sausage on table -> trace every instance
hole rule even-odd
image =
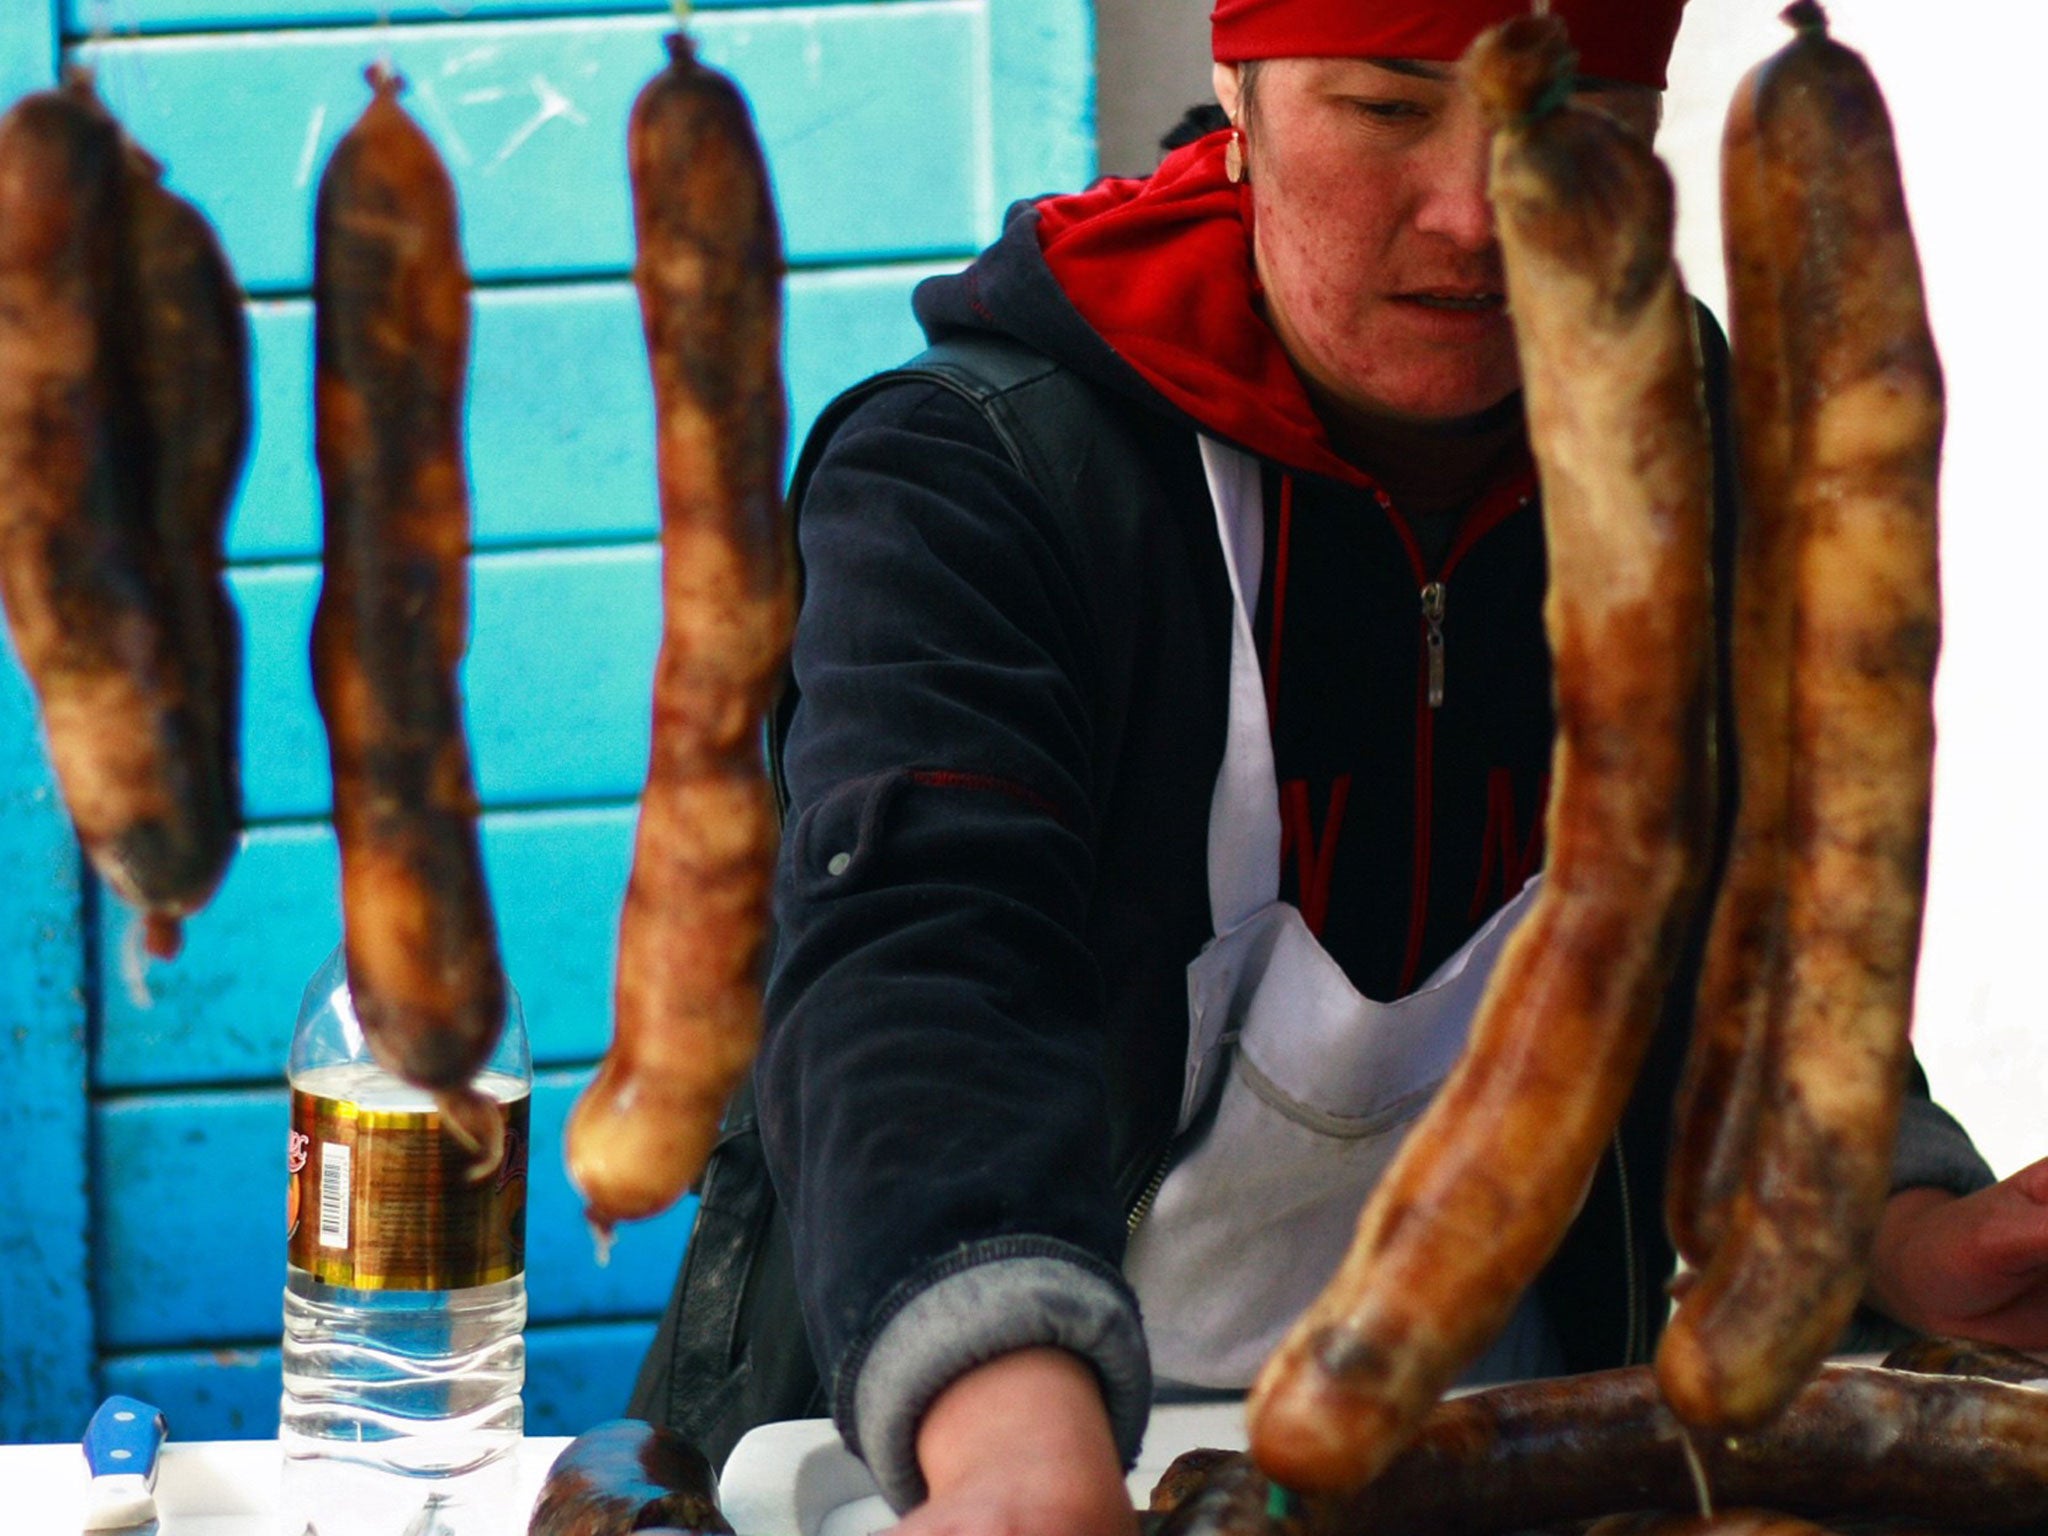
[[[15,647],[35,690],[57,781],[86,853],[116,894],[144,914],[147,942],[160,954],[176,952],[179,922],[212,894],[233,850],[237,815],[209,762],[211,691],[225,668],[187,665],[152,513],[150,427],[131,369],[180,368],[192,362],[152,325],[159,297],[134,292],[135,280],[157,281],[150,204],[134,231],[126,226],[126,154],[121,133],[81,71],[60,88],[25,96],[0,121],[0,586]],[[217,574],[219,530],[234,473],[224,465],[171,533],[200,547]],[[233,410],[234,383],[209,372],[212,408]],[[194,311],[192,321],[210,343],[212,316]]]
[[[1898,1347],[1885,1356],[1881,1364],[1890,1368],[1921,1373],[1979,1377],[2008,1383],[2048,1387],[2048,1358],[1995,1344],[1941,1337],[1923,1337]]]
[[[1568,106],[1534,111],[1571,69],[1562,25],[1548,17],[1515,20],[1477,40],[1465,66],[1496,129],[1491,187],[1522,364],[1530,437],[1540,472],[1550,575],[1545,617],[1554,660],[1557,726],[1545,885],[1497,965],[1460,1060],[1368,1202],[1346,1260],[1261,1373],[1250,1404],[1252,1450],[1264,1470],[1290,1489],[1355,1487],[1374,1477],[1460,1372],[1504,1327],[1523,1292],[1560,1242],[1621,1114],[1646,1049],[1701,885],[1710,827],[1711,617],[1708,544],[1711,486],[1708,428],[1690,306],[1671,264],[1671,181],[1646,144],[1609,116]]]
[[[1611,1516],[1589,1525],[1584,1536],[1830,1536],[1826,1528],[1807,1520],[1762,1509],[1744,1508],[1717,1511],[1710,1515],[1657,1512]]]
[[[1797,194],[1772,203],[1787,232],[1777,293],[1791,434],[1786,482],[1793,527],[1785,979],[1774,1017],[1767,1084],[1747,1173],[1728,1206],[1725,1232],[1660,1344],[1657,1373],[1674,1408],[1689,1423],[1715,1430],[1756,1426],[1778,1410],[1842,1335],[1864,1290],[1868,1250],[1889,1189],[1891,1153],[1909,1060],[1908,1037],[1925,886],[1933,747],[1933,683],[1940,627],[1935,514],[1944,396],[1883,96],[1859,56],[1829,40],[1819,6],[1802,0],[1785,13],[1800,35],[1762,68],[1753,90],[1757,159],[1766,176]]]
[[[1203,1489],[1222,1471],[1248,1461],[1246,1453],[1213,1448],[1197,1448],[1182,1453],[1168,1467],[1151,1490],[1148,1499],[1148,1512],[1166,1516]]]
[[[2040,1530],[2048,1519],[2048,1393],[1984,1380],[1830,1364],[1799,1389],[1781,1416],[1755,1434],[1692,1436],[1706,1485],[1719,1508],[1761,1507],[1815,1519],[1842,1517],[1912,1521],[1936,1530],[2019,1533]],[[1698,1511],[1698,1488],[1684,1450],[1688,1432],[1664,1403],[1650,1368],[1631,1368],[1501,1387],[1446,1400],[1430,1413],[1416,1439],[1372,1484],[1349,1494],[1303,1496],[1299,1517],[1308,1536],[1497,1536],[1637,1510]]]
[[[568,1169],[596,1229],[655,1214],[673,1203],[703,1168],[728,1098],[751,1063],[759,1033],[760,981],[777,820],[761,757],[761,723],[781,679],[794,615],[793,572],[781,494],[787,416],[780,368],[782,245],[768,178],[745,101],[729,79],[699,63],[685,36],[670,38],[671,63],[644,88],[631,113],[629,148],[638,248],[635,272],[655,390],[665,624],[656,665],[651,752],[619,936],[614,1039],[596,1078],[574,1107],[567,1129]]]
[[[1275,1507],[1271,1482],[1247,1455],[1195,1450],[1177,1460],[1150,1497],[1152,1513],[1161,1517],[1147,1524],[1148,1536],[1283,1536],[1289,1529]]]
[[[468,277],[460,254],[454,188],[433,146],[399,104],[400,78],[373,68],[374,100],[336,147],[319,186],[315,219],[316,448],[324,499],[324,578],[312,633],[313,686],[329,734],[350,993],[374,1056],[390,1071],[433,1092],[450,1126],[482,1150],[480,1175],[502,1152],[502,1114],[469,1080],[488,1060],[506,1015],[506,989],[477,837],[478,804],[463,727],[458,672],[467,641],[470,520],[462,448],[462,393],[469,337]]]
[[[529,1524],[529,1536],[621,1536],[658,1529],[693,1533],[697,1536],[732,1536],[732,1528],[719,1511],[717,1481],[704,1453],[668,1429],[625,1418],[600,1425],[575,1438],[551,1464]]]

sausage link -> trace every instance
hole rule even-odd
[[[622,1536],[659,1527],[706,1536],[731,1536],[733,1529],[719,1511],[717,1480],[704,1453],[670,1430],[631,1418],[604,1423],[575,1438],[551,1464],[529,1524],[529,1536]]]
[[[1165,1494],[1173,1500],[1154,1530],[1154,1536],[1281,1536],[1290,1529],[1283,1516],[1273,1511],[1271,1481],[1248,1456],[1200,1450],[1181,1457],[1166,1474],[1174,1479],[1176,1467],[1181,1469],[1174,1488]],[[1155,1489],[1151,1502],[1155,1513],[1161,1508],[1162,1489]]]
[[[312,634],[313,686],[329,734],[350,993],[376,1060],[408,1081],[435,1091],[451,1127],[483,1148],[479,1175],[495,1164],[502,1147],[502,1118],[470,1081],[489,1058],[505,1017],[506,991],[476,830],[479,808],[462,721],[459,669],[467,641],[470,519],[463,461],[461,397],[469,337],[468,279],[459,248],[454,186],[430,142],[397,101],[404,84],[395,74],[372,69],[373,100],[336,147],[318,188],[315,218],[316,449],[324,500],[323,581]]]
[[[203,839],[195,854],[195,886],[210,894],[230,862],[241,820],[239,751],[242,645],[241,624],[225,581],[227,521],[250,446],[252,418],[248,329],[238,284],[214,230],[195,207],[163,186],[158,163],[131,141],[127,147],[123,229],[126,341],[145,438],[151,549],[195,734],[194,817]],[[176,949],[176,929],[153,917],[151,948],[160,955]]]
[[[761,723],[781,679],[793,618],[793,569],[780,491],[787,421],[780,366],[782,249],[772,194],[745,100],[730,80],[697,61],[687,37],[670,38],[671,63],[644,88],[631,113],[629,147],[638,247],[635,271],[655,391],[665,621],[656,668],[651,753],[619,935],[614,1040],[596,1078],[574,1107],[566,1130],[569,1171],[596,1229],[655,1214],[674,1202],[703,1168],[728,1098],[751,1062],[759,1032],[760,972],[776,833],[775,810],[761,760]]]
[[[1760,1509],[1729,1509],[1708,1515],[1657,1512],[1614,1515],[1595,1522],[1587,1528],[1585,1536],[1828,1536],[1825,1528],[1800,1518]]]
[[[1701,1428],[1755,1427],[1779,1408],[1841,1336],[1864,1290],[1868,1250],[1889,1189],[1890,1159],[1908,1064],[1908,1034],[1924,897],[1933,750],[1933,675],[1939,643],[1936,501],[1944,397],[1883,96],[1860,57],[1828,39],[1819,6],[1802,0],[1785,14],[1800,35],[1767,64],[1754,93],[1761,154],[1799,189],[1782,298],[1792,444],[1788,484],[1796,540],[1791,668],[1786,982],[1775,1020],[1772,1071],[1748,1175],[1729,1208],[1727,1232],[1661,1342],[1658,1375],[1676,1412]]]
[[[1170,1464],[1150,1491],[1147,1508],[1151,1514],[1168,1515],[1196,1494],[1223,1470],[1249,1460],[1247,1453],[1213,1448],[1194,1448],[1181,1454]]]
[[[51,759],[70,816],[92,864],[119,897],[143,912],[152,948],[175,953],[179,921],[211,895],[232,846],[233,826],[207,794],[202,731],[167,609],[148,505],[146,426],[129,370],[128,286],[123,277],[124,155],[120,130],[81,71],[59,89],[25,96],[0,121],[0,584],[14,645],[35,689]]]
[[[1531,104],[1571,68],[1561,25],[1547,17],[1514,21],[1478,40],[1466,65],[1494,124],[1493,195],[1522,364],[1529,429],[1542,480],[1550,578],[1545,617],[1554,657],[1557,721],[1545,886],[1495,968],[1461,1059],[1373,1194],[1339,1272],[1267,1363],[1250,1399],[1252,1449],[1263,1468],[1288,1488],[1340,1488],[1364,1483],[1404,1444],[1432,1403],[1497,1333],[1563,1236],[1615,1127],[1648,1045],[1701,882],[1710,822],[1709,432],[1690,308],[1671,263],[1671,180],[1643,142],[1605,114],[1564,107],[1529,119]]]
[[[1897,1347],[1881,1363],[1889,1368],[1920,1373],[1979,1377],[2007,1383],[2048,1387],[2048,1358],[1995,1344],[1941,1337],[1923,1337]]]
[[[1795,213],[1786,207],[1777,164],[1760,152],[1755,108],[1756,70],[1739,83],[1726,123],[1722,166],[1724,248],[1728,280],[1741,508],[1734,579],[1730,668],[1739,804],[1727,865],[1721,879],[1703,966],[1691,1047],[1679,1092],[1667,1200],[1667,1222],[1680,1256],[1702,1266],[1718,1244],[1749,1152],[1769,1067],[1771,1009],[1783,986],[1793,551],[1787,495],[1790,423],[1781,286],[1786,257],[1779,247]]]
[[[2048,1393],[1971,1378],[1927,1376],[1868,1367],[1825,1366],[1796,1393],[1783,1414],[1755,1434],[1693,1436],[1705,1482],[1717,1505],[1773,1508],[1810,1518],[1888,1518],[1958,1531],[2037,1532],[2048,1519]],[[1496,1388],[1444,1401],[1429,1415],[1416,1439],[1371,1485],[1350,1494],[1304,1496],[1301,1519],[1310,1536],[1496,1536],[1633,1510],[1696,1511],[1698,1490],[1683,1447],[1688,1432],[1663,1402],[1649,1367]]]

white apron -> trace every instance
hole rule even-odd
[[[1534,879],[1415,992],[1387,1004],[1361,996],[1310,931],[1296,906],[1278,900],[1281,838],[1278,791],[1265,698],[1251,627],[1264,551],[1260,470],[1248,456],[1204,438],[1201,448],[1234,596],[1227,740],[1208,825],[1208,875],[1217,934],[1188,968],[1189,1046],[1178,1130],[1185,1131],[1215,1103],[1208,1125],[1172,1166],[1128,1247],[1124,1269],[1139,1298],[1156,1377],[1168,1388],[1245,1389],[1292,1322],[1322,1290],[1350,1242],[1364,1200],[1455,1061],[1499,951],[1536,895]],[[1466,1380],[1502,1380],[1557,1372],[1562,1356],[1533,1297]]]

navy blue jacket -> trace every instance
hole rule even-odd
[[[797,524],[806,590],[775,746],[788,811],[775,895],[778,932],[753,1103],[736,1118],[725,1173],[714,1163],[691,1259],[634,1408],[718,1441],[749,1391],[760,1414],[827,1406],[900,1505],[919,1496],[910,1440],[921,1407],[964,1364],[1022,1343],[1061,1343],[1095,1362],[1128,1453],[1142,1429],[1148,1391],[1135,1306],[1117,1271],[1131,1209],[1168,1148],[1187,1041],[1183,969],[1211,934],[1205,866],[1207,815],[1224,736],[1230,597],[1190,422],[1091,331],[1050,276],[1025,210],[972,269],[918,290],[925,330],[971,382],[976,345],[995,345],[1001,377],[982,389],[927,371],[882,381],[835,409],[805,456]],[[1359,694],[1342,762],[1298,764],[1312,799],[1348,771],[1363,856],[1346,861],[1343,925],[1364,934],[1353,975],[1369,993],[1448,954],[1515,888],[1541,804],[1550,733],[1541,528],[1534,506],[1498,521],[1443,569],[1420,572],[1397,518],[1358,488],[1298,475],[1295,496],[1347,562],[1319,612],[1388,684]],[[1661,1217],[1663,1170],[1692,978],[1688,964],[1620,1133],[1569,1236],[1539,1283],[1574,1370],[1648,1358],[1673,1260]],[[1903,1178],[1970,1188],[1986,1177],[1954,1124],[1921,1100]],[[1445,579],[1451,675],[1441,710],[1418,710],[1418,573]],[[1086,424],[1065,451],[1039,452],[1003,424],[1033,410],[1034,389],[1085,402]],[[760,1393],[765,1360],[803,1375],[788,1349],[785,1286],[792,1286],[824,1390]],[[1710,397],[1725,395],[1725,345],[1702,315]],[[763,1157],[781,1211],[761,1216]],[[1316,697],[1314,658],[1292,686]],[[1089,497],[1104,482],[1120,487],[1113,508]]]

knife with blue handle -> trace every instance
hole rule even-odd
[[[158,1408],[133,1398],[117,1395],[108,1397],[94,1413],[81,1443],[92,1478],[83,1527],[85,1531],[125,1530],[154,1524],[157,1512],[154,1497],[158,1456],[167,1434],[166,1418]]]

